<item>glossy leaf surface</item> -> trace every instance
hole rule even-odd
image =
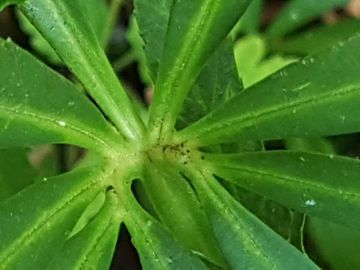
[[[57,254],[55,260],[51,261],[52,268],[61,270],[66,269],[99,269],[97,270],[109,269],[115,246],[119,232],[120,222],[120,217],[115,208],[117,199],[112,192],[108,192],[105,204],[100,211],[80,233],[67,240]]]
[[[0,79],[1,83],[0,90],[0,125],[2,129],[0,136],[0,148],[18,146],[28,146],[47,143],[63,143],[74,144],[99,151],[103,148],[109,147],[103,138],[106,137],[113,138],[114,132],[94,105],[88,100],[69,82],[38,61],[32,56],[9,41],[0,40]]]
[[[186,96],[195,82],[202,68],[210,56],[226,37],[239,18],[248,6],[249,1],[222,0],[214,1],[205,0],[197,1],[181,1],[175,0],[171,12],[164,48],[158,75],[154,98],[150,113],[150,124],[155,136],[165,136],[172,131],[178,114]]]
[[[99,41],[91,27],[87,22],[77,3],[73,1],[55,0],[25,0],[20,9],[43,35],[63,61],[78,78],[85,88],[125,137],[130,138],[137,138],[142,132],[142,124],[135,112],[129,99],[107,59]]]
[[[177,240],[189,249],[197,252],[201,254],[208,260],[218,265],[223,265],[225,264],[220,251],[217,247],[215,239],[206,216],[192,188],[186,180],[176,170],[176,168],[169,169],[170,164],[166,163],[153,163],[146,166],[145,178],[143,185],[154,208],[162,223],[167,226]]]
[[[65,241],[80,214],[96,195],[101,187],[101,183],[97,181],[100,175],[99,171],[86,169],[48,179],[45,181],[39,182],[22,191],[0,205],[0,219],[1,223],[0,232],[0,236],[2,240],[0,244],[0,253],[1,269],[47,269],[49,259],[56,255],[57,251]]]
[[[357,180],[360,176],[360,162],[354,159],[331,155],[292,152],[277,151],[273,152],[226,155],[209,155],[204,157],[214,166],[212,173],[252,191],[274,200],[282,204],[307,214],[317,216],[353,228],[359,228],[360,184]]]
[[[308,269],[319,269],[310,260],[264,224],[237,202],[217,183],[212,176],[207,179],[203,178],[197,178],[196,190],[200,193],[200,199],[207,213],[220,246],[232,270],[233,269],[291,269],[295,268]]]
[[[250,139],[277,139],[295,137],[310,137],[351,133],[360,131],[360,119],[358,115],[358,105],[360,101],[360,77],[358,71],[360,67],[359,61],[360,55],[360,36],[356,36],[314,57],[308,57],[295,64],[286,67],[267,79],[241,93],[221,106],[216,110],[192,125],[180,131],[178,140],[199,145],[207,145],[221,142],[246,141]]]
[[[131,188],[124,183],[120,196],[119,196],[124,215],[124,221],[131,235],[134,245],[139,253],[142,266],[144,270],[161,269],[196,269],[203,270],[208,269],[198,256],[192,253],[172,237],[168,230],[164,227],[156,220],[145,212],[140,206],[131,193]]]

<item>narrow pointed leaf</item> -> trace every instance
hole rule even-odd
[[[119,232],[120,222],[120,218],[115,209],[116,204],[116,200],[115,196],[112,192],[108,192],[105,204],[101,210],[80,233],[65,242],[65,243],[54,259],[51,263],[53,269],[57,269],[61,270],[66,269],[94,269],[102,270],[109,269]]]
[[[219,0],[183,1],[175,0],[171,11],[168,29],[162,57],[158,75],[154,98],[151,109],[150,116],[150,123],[155,135],[164,134],[169,134],[174,127],[176,119],[186,96],[195,82],[202,68],[210,56],[225,38],[247,7],[250,1],[245,0]]]
[[[197,190],[200,194],[200,199],[207,213],[220,246],[232,270],[234,269],[318,269],[315,264],[304,255],[264,224],[237,202],[210,176],[208,180],[202,177],[198,178],[195,185]]]
[[[339,156],[296,152],[277,151],[272,152],[225,155],[211,155],[205,156],[205,160],[211,162],[212,172],[224,179],[240,185],[244,188],[265,196],[293,209],[353,228],[358,229],[360,225],[360,185],[358,180],[360,176],[360,161],[353,159]]]
[[[122,133],[126,138],[137,138],[142,132],[142,124],[132,106],[131,102],[108,61],[99,41],[94,32],[81,11],[79,5],[76,1],[54,0],[26,0],[19,7],[24,14],[34,25],[55,50],[62,60],[78,78],[85,88],[115,125]]]
[[[1,239],[0,246],[1,269],[47,269],[49,261],[56,254],[58,250],[67,238],[77,219],[86,206],[91,202],[102,187],[102,183],[97,181],[101,174],[100,168],[92,170],[85,169],[55,177],[37,183],[22,191],[0,205],[0,235]]]
[[[281,36],[293,31],[314,19],[322,15],[328,11],[334,8],[343,6],[350,1],[348,0],[328,0],[324,1],[302,0],[291,0],[293,1],[288,1],[287,5],[283,8],[281,12],[278,16],[273,24],[272,23],[267,32],[270,37],[276,37]]]
[[[181,244],[174,239],[166,228],[164,227],[156,220],[144,211],[137,202],[131,193],[130,185],[129,187],[125,183],[122,190],[119,195],[120,203],[124,213],[124,222],[131,235],[133,242],[139,254],[143,270],[162,269],[198,269],[196,270],[208,269],[198,256],[192,253]]]
[[[360,35],[356,36],[314,57],[305,58],[297,63],[286,67],[267,79],[244,91],[199,121],[179,132],[179,141],[190,141],[195,144],[205,145],[223,142],[241,141],[245,142],[251,139],[278,139],[294,137],[311,137],[351,133],[360,131],[360,119],[358,115],[358,106],[360,102],[360,78],[359,74],[360,64],[358,60],[360,56]]]
[[[18,146],[25,146],[48,143],[64,143],[73,144],[100,151],[104,148],[109,148],[104,140],[105,137],[114,138],[115,134],[96,107],[69,82],[45,66],[28,53],[24,51],[9,41],[0,40],[0,124],[1,128],[0,139],[0,148]]]
[[[220,251],[217,247],[216,242],[211,230],[210,225],[204,212],[203,211],[195,193],[191,187],[175,168],[169,170],[170,163],[156,163],[158,164],[151,163],[146,166],[145,178],[143,184],[147,194],[160,220],[173,234],[178,241],[188,248],[202,254],[208,260],[218,265],[224,266],[225,264]]]

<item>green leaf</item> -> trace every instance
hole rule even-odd
[[[226,101],[234,96],[243,89],[238,76],[233,51],[233,45],[231,40],[225,40],[215,52],[208,61],[199,76],[195,84],[186,98],[181,113],[178,118],[176,127],[180,129],[185,127],[199,119]]]
[[[241,39],[240,39],[235,43],[234,48],[236,62],[239,74],[243,81],[244,87],[247,88],[252,85],[260,81],[284,67],[294,61],[292,58],[279,55],[268,55],[267,48],[266,44],[264,39],[259,36],[253,35],[248,35]]]
[[[33,183],[36,173],[34,169],[30,165],[27,159],[27,150],[20,148],[13,149],[6,149],[0,150],[0,202],[1,202],[18,192],[32,183]]]
[[[267,32],[270,37],[276,37],[285,35],[295,30],[319,16],[334,8],[343,6],[350,1],[348,0],[328,0],[324,1],[302,0],[291,0],[293,1],[288,1],[288,3],[281,11],[280,15],[276,18],[275,22],[271,24]]]
[[[104,191],[101,191],[95,198],[87,207],[82,214],[75,225],[68,237],[69,240],[71,238],[83,230],[94,217],[98,215],[99,211],[100,212],[104,205],[106,200],[106,195]]]
[[[152,55],[150,54],[145,54],[145,52],[144,48],[148,48],[149,45],[145,46],[143,38],[140,35],[139,29],[136,18],[135,17],[131,17],[127,34],[127,38],[131,46],[131,51],[130,56],[135,54],[135,57],[138,63],[138,69],[139,75],[143,83],[144,83],[148,86],[151,86],[153,84],[153,80],[150,75],[150,71],[148,67],[147,60],[146,56],[150,57]],[[150,16],[145,16],[148,17],[152,17]]]
[[[226,264],[218,248],[209,223],[205,214],[192,188],[186,180],[179,173],[174,167],[170,169],[171,164],[167,163],[154,162],[147,164],[145,172],[145,177],[142,182],[148,196],[159,218],[163,225],[167,226],[177,240],[189,249],[201,254],[209,261],[217,265],[223,266]]]
[[[214,178],[210,176],[207,180],[202,176],[195,176],[195,187],[199,194],[200,199],[207,213],[220,246],[232,269],[317,269],[319,268],[304,255],[260,221],[240,204],[234,200]]]
[[[107,23],[108,8],[104,0],[89,0],[87,1],[75,1],[73,2],[80,6],[78,7],[87,19],[87,21],[94,31],[101,44],[103,44],[105,39],[106,39],[105,34]],[[19,24],[23,31],[28,34],[30,39],[29,41],[32,47],[37,51],[43,55],[52,63],[60,65],[61,61],[54,50],[50,45],[43,37],[39,32],[23,14],[19,12],[16,12]]]
[[[143,131],[143,125],[132,105],[130,100],[109,63],[98,39],[84,16],[76,1],[54,0],[27,0],[19,7],[25,15],[34,25],[50,44],[63,61],[77,77],[84,87],[97,103],[102,110],[122,133],[127,138],[133,139],[140,137]]]
[[[132,240],[139,254],[143,270],[162,269],[198,269],[196,270],[208,269],[198,256],[192,253],[172,237],[168,230],[146,212],[140,206],[133,196],[129,184],[122,180],[122,188],[120,191],[119,198],[124,217],[124,222],[131,235]]]
[[[326,264],[323,268],[328,267],[328,269],[340,270],[345,269],[360,269],[360,258],[354,254],[354,250],[358,249],[360,242],[360,233],[358,229],[354,230],[337,224],[331,223],[321,219],[315,218],[310,218],[307,224],[307,233],[314,245],[316,255],[320,255],[321,260]]]
[[[91,102],[82,95],[73,85],[38,61],[32,56],[9,41],[0,40],[0,83],[0,125],[2,129],[0,136],[0,148],[19,146],[28,146],[47,143],[64,143],[73,144],[103,152],[105,148],[111,148],[103,138],[113,138],[117,135],[107,123],[104,118]]]
[[[360,176],[360,161],[339,156],[310,153],[276,151],[274,152],[250,153],[227,155],[205,155],[205,159],[210,163],[208,167],[211,172],[246,189],[250,190],[301,212],[318,217],[353,228],[358,229],[360,224],[360,184],[357,180]]]
[[[1,0],[0,3],[0,12],[6,7],[9,5],[20,4],[26,0]]]
[[[272,48],[270,48],[274,51],[290,54],[313,55],[331,46],[336,45],[340,41],[345,40],[352,36],[360,31],[360,19],[345,19],[347,20],[342,20],[334,24],[320,26],[288,37],[282,40],[278,40],[274,41],[270,44]]]
[[[119,232],[120,223],[120,216],[118,215],[115,207],[117,202],[116,195],[112,192],[107,192],[105,204],[101,210],[87,225],[81,232],[65,242],[60,251],[58,251],[55,259],[51,261],[52,269],[57,269],[61,270],[66,269],[95,269],[102,270],[109,269],[113,255]]]
[[[0,236],[1,240],[0,245],[0,255],[1,267],[4,269],[48,269],[50,259],[56,256],[58,250],[66,240],[77,219],[85,208],[94,198],[104,184],[98,181],[102,170],[95,168],[93,170],[85,169],[55,177],[37,183],[22,191],[0,205]]]
[[[263,0],[253,0],[248,7],[246,11],[234,28],[231,33],[234,38],[236,38],[239,34],[243,33],[248,34],[257,34],[260,30],[262,15],[263,7],[264,5]]]
[[[320,54],[314,58],[310,57],[304,59],[295,64],[286,67],[270,77],[236,96],[202,119],[190,126],[182,130],[177,134],[179,142],[187,142],[197,145],[203,145],[239,141],[244,143],[249,140],[260,139],[278,139],[294,137],[311,137],[351,133],[360,131],[360,119],[358,115],[358,105],[360,101],[360,77],[358,73],[360,66],[358,59],[360,58],[360,36],[358,35]]]
[[[172,0],[134,0],[135,8],[135,16],[137,24],[139,28],[139,33],[143,40],[144,44],[144,50],[147,68],[149,69],[151,79],[155,83],[157,75],[159,64],[163,53],[170,14],[171,7],[174,1]]]
[[[168,29],[166,35],[166,39],[156,82],[155,94],[150,113],[150,127],[154,140],[160,136],[162,139],[171,133],[175,125],[176,119],[186,96],[195,82],[202,68],[207,60],[226,37],[248,5],[249,1],[245,0],[239,2],[238,0],[220,0],[182,1],[176,0],[172,6]]]

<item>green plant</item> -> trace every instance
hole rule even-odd
[[[242,89],[235,63],[230,32],[251,1],[225,0],[182,1],[178,0],[135,0],[137,24],[144,40],[149,80],[154,83],[155,95],[145,124],[112,69],[103,50],[103,42],[85,18],[82,1],[50,0],[1,0],[0,8],[14,3],[42,35],[96,103],[97,107],[72,83],[54,72],[9,40],[0,40],[0,148],[25,147],[43,144],[67,144],[79,146],[89,150],[85,159],[71,172],[44,179],[29,186],[29,179],[8,191],[0,208],[0,269],[105,269],[109,267],[121,224],[125,224],[139,253],[143,269],[318,269],[307,256],[267,226],[239,202],[254,194],[260,195],[297,211],[292,215],[299,219],[297,230],[302,228],[301,213],[325,219],[358,230],[360,213],[360,164],[358,160],[336,155],[310,151],[264,151],[263,141],[286,138],[290,146],[296,137],[306,138],[360,132],[360,120],[357,113],[360,102],[359,50],[360,36],[355,34],[316,55],[304,58],[247,89]],[[273,38],[287,26],[288,21],[279,22],[271,30],[269,36]],[[19,175],[8,173],[14,179],[30,177],[30,168],[23,164]],[[329,1],[329,6],[316,5],[323,11],[345,1]],[[304,20],[315,15],[308,11]]]

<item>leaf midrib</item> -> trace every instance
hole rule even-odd
[[[14,120],[19,119],[23,120],[27,122],[36,122],[39,127],[49,128],[50,125],[52,129],[61,134],[64,134],[63,130],[69,130],[73,132],[71,133],[76,133],[89,138],[92,141],[103,146],[107,149],[110,149],[111,147],[108,143],[92,133],[82,129],[66,121],[66,119],[59,119],[57,120],[41,113],[31,112],[24,110],[21,111],[19,110],[2,105],[0,105],[0,114],[4,115],[6,119],[10,113],[17,116]],[[66,126],[59,126],[59,121],[64,121],[66,124]],[[100,146],[97,150],[103,150]],[[74,134],[67,134],[71,137]],[[43,124],[47,123],[51,125]]]
[[[258,113],[248,113],[240,117],[236,118],[231,118],[226,121],[217,122],[203,129],[205,132],[197,132],[208,120],[208,119],[212,117],[212,114],[200,121],[192,127],[187,128],[183,130],[178,132],[179,138],[183,139],[186,141],[190,141],[190,140],[202,143],[202,142],[207,143],[208,140],[201,141],[201,136],[205,134],[209,134],[218,132],[224,129],[224,127],[234,126],[238,129],[241,129],[235,134],[240,134],[242,129],[248,126],[254,125],[259,122],[263,121],[264,119],[276,116],[278,114],[285,114],[286,111],[289,111],[304,105],[303,108],[307,106],[312,106],[328,102],[333,99],[337,99],[338,98],[359,90],[360,86],[353,85],[343,88],[339,91],[329,92],[320,95],[312,96],[306,99],[301,99],[291,104],[286,103],[283,105],[271,107],[262,111]],[[213,142],[213,139],[209,140]]]
[[[53,218],[56,214],[60,213],[63,209],[82,194],[97,184],[99,182],[93,180],[78,191],[74,193],[58,207],[56,208],[47,215],[40,219],[33,228],[25,233],[19,238],[11,244],[7,248],[3,254],[1,255],[2,259],[0,259],[2,263],[2,267],[6,266],[14,260],[20,254],[20,250],[27,248],[25,243],[31,241],[32,236],[36,237],[36,233]]]

